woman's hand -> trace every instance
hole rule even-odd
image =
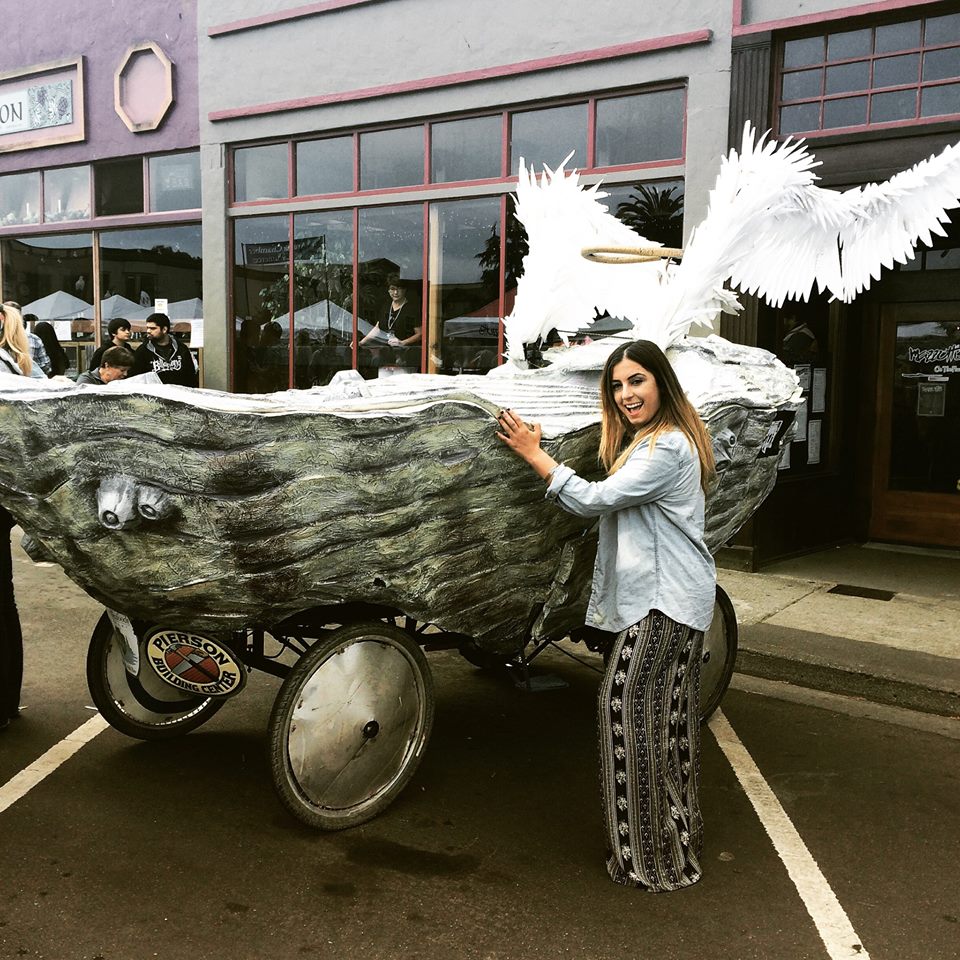
[[[546,478],[557,465],[556,461],[540,448],[542,433],[540,425],[536,423],[527,424],[518,416],[509,410],[502,410],[498,416],[500,430],[496,435],[508,448],[527,462],[541,477]]]

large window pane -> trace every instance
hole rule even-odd
[[[921,117],[927,117],[945,115],[960,114],[960,84],[947,84],[924,88],[921,93]]]
[[[102,216],[142,213],[144,209],[143,170],[143,159],[139,157],[100,162],[94,165],[95,207],[95,215]]]
[[[813,70],[796,71],[784,74],[782,82],[782,100],[804,99],[812,97],[822,96],[822,81],[823,71],[821,67]]]
[[[608,194],[602,201],[614,215],[642,237],[670,247],[681,247],[683,242],[684,180],[664,180],[612,186],[603,185],[600,190]]]
[[[824,61],[824,36],[788,41],[784,45],[784,54],[783,65],[787,68],[814,65]]]
[[[100,232],[101,303],[101,343],[109,339],[108,326],[111,319],[122,317],[130,321],[136,338],[144,337],[146,317],[154,311],[157,299],[168,300],[166,312],[171,321],[171,333],[196,350],[203,345],[202,262],[202,237],[200,224]]]
[[[813,102],[783,107],[780,112],[779,133],[786,134],[815,130],[819,128],[820,102]]]
[[[911,89],[874,94],[871,99],[870,123],[892,122],[900,120],[913,119],[916,115],[917,89]]]
[[[423,208],[421,204],[362,209],[359,213],[358,367],[365,377],[385,376],[397,371],[416,372],[420,369],[422,330]],[[391,298],[390,283],[400,284],[393,292],[398,296]]]
[[[920,20],[879,26],[876,29],[875,52],[879,54],[914,49],[920,47]]]
[[[353,135],[296,143],[297,194],[301,196],[352,192],[354,187]]]
[[[918,53],[878,59],[874,62],[874,75],[873,84],[874,88],[910,84],[917,84],[919,77],[920,58]]]
[[[278,144],[239,149],[234,152],[234,193],[236,202],[283,198],[289,196],[288,175],[288,144]]]
[[[44,217],[47,222],[59,222],[69,220],[90,219],[90,167],[85,165],[73,167],[49,170],[44,173]]]
[[[927,46],[949,43],[955,43],[960,42],[960,13],[953,13],[946,16],[927,18],[925,22],[925,30],[924,41]]]
[[[74,377],[86,367],[87,353],[92,353],[94,342],[94,318],[92,279],[92,236],[88,233],[0,240],[4,284],[3,297],[19,303],[28,322],[46,321],[52,324],[58,339],[65,347],[70,363],[68,374]]]
[[[823,124],[824,129],[863,125],[866,121],[867,100],[866,96],[825,101],[824,105]]]
[[[199,150],[185,153],[153,157],[149,158],[150,209],[154,212],[176,210],[197,209],[201,207],[200,164]]]
[[[924,82],[960,77],[960,47],[946,48],[925,53],[923,67],[923,78]]]
[[[367,190],[421,184],[424,178],[424,129],[422,125],[411,127],[365,133],[360,135],[360,189]]]
[[[827,39],[827,60],[834,61],[848,59],[870,55],[872,44],[872,30],[868,28],[859,30],[843,32],[829,35]]]
[[[234,224],[235,250],[233,311],[235,316],[234,385],[237,392],[263,393],[286,389],[289,384],[289,326],[277,321],[289,312],[289,217],[280,216],[238,219]]]
[[[431,204],[430,211],[429,363],[431,372],[456,373],[484,373],[497,364],[499,348],[500,200],[494,197]]]
[[[353,247],[353,215],[351,210],[303,214],[295,217],[294,266],[294,384],[298,389],[327,384],[335,372],[352,367],[353,319],[352,315]],[[286,316],[280,318],[281,325],[286,325]]]
[[[39,172],[16,174],[0,177],[0,225],[7,226],[40,222],[40,192],[41,176]]]
[[[674,89],[646,93],[633,96],[599,100],[596,105],[597,140],[595,165],[599,167],[630,164],[682,158],[685,90]]]
[[[511,117],[511,127],[510,174],[517,174],[520,157],[524,158],[527,168],[534,167],[538,172],[544,164],[554,169],[573,151],[566,168],[583,168],[587,162],[587,136],[588,114],[586,103],[566,106],[514,113]]]
[[[502,117],[493,116],[435,123],[431,127],[431,182],[445,182],[493,178],[501,176]]]
[[[825,89],[827,94],[859,91],[868,89],[870,85],[869,80],[869,61],[861,61],[826,68],[826,80]]]

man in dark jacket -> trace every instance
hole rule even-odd
[[[162,313],[154,313],[146,318],[146,328],[147,340],[142,343],[136,352],[130,376],[151,372],[155,372],[163,383],[195,387],[198,386],[198,372],[196,364],[188,348],[170,334],[170,319]]]

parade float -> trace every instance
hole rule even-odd
[[[879,274],[880,265],[908,259],[960,197],[960,150],[953,148],[882,185],[840,194],[815,187],[814,162],[801,143],[757,141],[748,129],[742,149],[724,158],[708,213],[679,254],[636,236],[607,212],[598,189],[581,189],[575,174],[520,172],[517,212],[531,243],[513,312],[505,321],[507,362],[487,376],[400,375],[369,382],[347,372],[328,386],[253,397],[134,381],[85,388],[0,376],[0,499],[19,522],[31,558],[54,562],[107,610],[91,636],[87,676],[95,703],[114,728],[142,740],[171,736],[196,728],[243,688],[249,670],[262,669],[283,679],[269,724],[270,765],[279,795],[295,817],[332,830],[366,821],[391,803],[415,771],[431,731],[434,693],[424,649],[454,648],[480,665],[510,664],[523,680],[536,653],[568,636],[598,648],[597,638],[582,629],[596,543],[592,526],[544,501],[543,485],[495,439],[497,412],[506,407],[542,424],[545,449],[587,477],[598,477],[599,371],[612,348],[624,339],[649,338],[665,348],[683,386],[711,431],[719,476],[708,497],[706,540],[714,551],[730,539],[770,492],[800,394],[796,374],[764,351],[688,332],[740,307],[728,284],[778,303],[808,296],[814,285],[847,301]],[[705,649],[703,713],[714,708],[728,683],[736,646],[736,620],[722,593]],[[632,321],[627,334],[545,352],[545,367],[529,368],[524,346],[581,327],[597,310]]]

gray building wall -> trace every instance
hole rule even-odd
[[[682,0],[671,5],[668,17],[660,5],[609,0],[559,4],[551,0],[375,0],[308,17],[221,34],[215,29],[231,22],[293,8],[292,3],[245,0],[198,0],[200,116],[204,210],[204,291],[208,317],[227,316],[227,231],[216,227],[227,215],[226,147],[239,142],[346,129],[603,91],[667,80],[686,79],[688,87],[685,165],[656,170],[656,176],[684,176],[686,184],[686,230],[703,216],[720,155],[726,150],[732,9],[730,0]],[[213,121],[210,114],[475,71],[492,70],[512,64],[706,30],[713,31],[707,42],[413,92]],[[228,324],[209,324],[206,331],[205,363],[209,385],[226,386]],[[262,208],[264,213],[299,208],[289,202]],[[636,181],[636,172],[618,178]]]

